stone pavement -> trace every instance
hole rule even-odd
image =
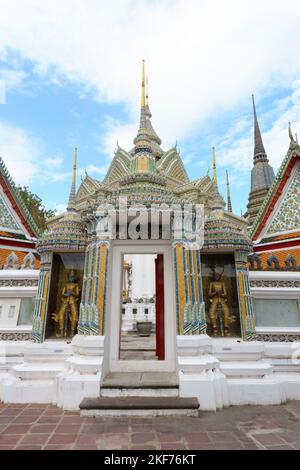
[[[300,401],[278,406],[235,406],[216,412],[200,412],[199,417],[116,418],[109,417],[103,418],[80,417],[79,412],[68,412],[51,405],[24,405],[18,404],[7,405],[0,403],[0,450],[9,449],[47,450],[80,449],[105,449],[109,450],[122,449],[202,450],[207,449],[300,449]]]

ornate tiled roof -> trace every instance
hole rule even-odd
[[[300,271],[300,247],[293,249],[288,248],[284,250],[269,251],[261,253],[256,253],[248,257],[248,268],[251,270],[267,270],[272,271],[276,270],[285,271],[296,270]]]
[[[255,240],[258,238],[266,224],[271,214],[278,199],[282,193],[285,186],[297,161],[300,159],[300,148],[295,140],[291,141],[288,151],[274,180],[267,194],[256,218],[251,228],[250,233],[251,238]],[[294,216],[298,217],[299,211],[295,205]],[[295,229],[300,225],[295,225]],[[297,201],[295,201],[296,205]]]
[[[64,251],[84,251],[87,243],[87,234],[85,225],[81,220],[80,214],[78,212],[75,207],[76,181],[76,172],[77,150],[76,148],[75,150],[72,182],[67,210],[63,217],[54,222],[44,233],[42,238],[38,242],[37,248],[39,252],[51,251],[52,252],[63,250]]]
[[[38,242],[37,248],[39,252],[52,251],[58,251],[62,250],[67,251],[82,251],[86,248],[87,238],[86,228],[83,222],[81,221],[80,216],[75,210],[67,210],[67,211],[63,218],[56,223],[55,223],[44,233],[42,238]]]
[[[7,168],[4,163],[3,159],[0,156],[0,183],[3,189],[7,196],[11,201],[13,208],[18,215],[22,223],[26,228],[32,237],[40,236],[40,231],[38,227],[34,221],[15,184],[10,175]],[[4,226],[8,225],[9,228],[16,229],[20,231],[20,228],[12,218],[10,214],[8,214],[7,209],[3,205],[3,200],[0,207],[0,215],[4,221]]]
[[[220,218],[208,219],[205,223],[204,245],[204,249],[220,249],[222,248],[227,249],[229,248],[235,250],[242,249],[248,251],[252,251],[252,243],[246,233],[246,222],[239,225],[223,216]]]
[[[292,231],[288,233],[284,233],[279,235],[270,236],[263,238],[260,242],[261,244],[266,243],[274,242],[279,241],[294,239],[299,239],[300,241],[300,231],[296,230],[297,231]]]
[[[15,260],[12,266],[16,269],[20,269],[25,266],[24,265],[24,261],[25,257],[31,252],[9,249],[5,249],[1,248],[0,253],[0,269],[6,268],[8,259],[13,253],[14,257],[14,261]],[[33,269],[39,269],[40,267],[40,261],[39,256],[35,253],[31,256],[33,256],[33,265],[29,267]]]

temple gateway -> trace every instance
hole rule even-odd
[[[214,410],[232,404],[273,404],[300,398],[300,379],[296,339],[300,336],[299,305],[299,265],[296,250],[289,254],[290,244],[284,244],[286,260],[284,272],[270,253],[263,262],[261,255],[270,250],[267,243],[282,239],[299,244],[299,187],[292,182],[299,174],[300,149],[290,130],[291,145],[282,172],[288,167],[286,192],[271,168],[262,142],[254,101],[255,147],[249,204],[245,218],[232,212],[228,174],[226,204],[219,191],[215,152],[212,148],[213,174],[194,180],[189,179],[176,146],[166,151],[152,126],[143,65],[140,123],[132,148],[127,151],[118,146],[103,182],[92,179],[87,173],[76,191],[77,148],[74,155],[73,179],[66,213],[51,219],[48,229],[38,241],[37,248],[40,258],[40,271],[29,341],[6,342],[5,356],[0,375],[0,399],[10,402],[51,402],[68,409],[81,408],[84,414],[127,413],[134,399],[137,413],[196,413],[198,408]],[[289,228],[290,220],[276,222],[285,193],[296,203],[292,208],[293,226]],[[276,285],[267,284],[274,279],[294,282],[283,291]],[[182,225],[187,207],[190,224],[188,235]],[[191,232],[201,240],[198,244],[190,241]],[[272,198],[278,191],[280,196],[276,207]]]

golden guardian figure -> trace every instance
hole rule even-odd
[[[229,329],[230,324],[235,321],[236,317],[231,314],[228,306],[227,297],[227,293],[226,289],[225,284],[222,280],[223,271],[221,274],[213,270],[213,279],[210,283],[208,296],[211,304],[210,305],[208,317],[208,322],[210,323],[214,337],[218,334],[218,327],[217,323],[220,310],[221,310],[220,325],[221,335],[230,336]]]
[[[78,319],[78,309],[77,304],[79,297],[79,286],[76,282],[76,277],[72,272],[68,277],[68,281],[62,290],[61,305],[58,313],[52,314],[52,317],[57,324],[58,322],[58,328],[57,337],[66,337],[68,329],[68,319],[70,323],[71,338],[74,335],[76,330]]]

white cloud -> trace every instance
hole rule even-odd
[[[137,122],[133,123],[125,123],[119,120],[107,116],[102,126],[102,134],[99,136],[95,136],[98,143],[96,147],[98,150],[104,153],[112,160],[114,152],[118,145],[124,149],[129,150],[133,147],[133,140],[136,135],[137,131]]]
[[[298,0],[287,0],[281,3],[270,0],[229,0],[225,1],[211,0],[168,0],[163,2],[156,0],[88,0],[41,1],[35,0],[0,0],[0,55],[8,48],[19,51],[22,56],[34,62],[36,71],[59,83],[61,78],[73,81],[83,85],[83,91],[91,89],[100,100],[116,103],[122,102],[129,114],[129,121],[107,130],[106,146],[109,151],[113,149],[117,137],[121,146],[126,146],[128,131],[136,128],[139,104],[140,60],[145,57],[148,64],[151,108],[155,118],[155,124],[166,147],[174,144],[176,138],[183,140],[195,132],[203,120],[227,110],[246,105],[246,100],[251,92],[265,92],[280,86],[289,86],[300,74],[300,62],[297,55],[300,44],[300,4]]]
[[[18,127],[2,121],[0,121],[0,155],[8,169],[11,176],[16,184],[26,185],[30,185],[37,180],[41,182],[58,182],[67,180],[71,181],[72,172],[63,172],[60,170],[63,160],[60,156],[51,157],[45,156],[43,143],[34,135],[26,129]]]
[[[42,177],[47,181],[56,182],[69,181],[71,186],[71,184],[72,172],[47,172],[42,175]]]
[[[4,80],[0,80],[0,105],[2,105],[6,104],[6,89],[5,82]]]
[[[36,138],[27,131],[21,128],[16,127],[0,121],[0,154],[4,161],[14,181],[18,184],[28,185],[34,177],[38,175],[39,169],[38,161],[40,156],[39,143]]]
[[[63,158],[59,156],[53,156],[55,157],[50,157],[45,160],[45,163],[47,167],[54,168],[61,168],[63,163]]]
[[[23,83],[27,75],[24,71],[20,70],[15,70],[6,68],[2,68],[0,71],[0,80],[4,82],[6,90],[9,90],[15,88],[19,88]]]
[[[67,208],[67,204],[63,203],[52,203],[51,205],[50,203],[51,209],[53,206],[53,211],[54,209],[57,213],[58,214],[63,213],[65,212]]]

